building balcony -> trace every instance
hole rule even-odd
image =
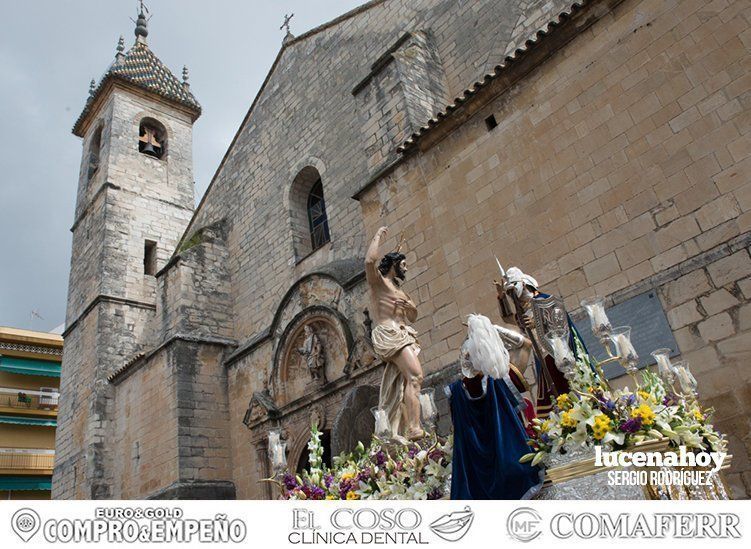
[[[0,475],[52,475],[54,459],[54,450],[46,449],[30,449],[8,448],[0,448]]]
[[[17,388],[0,387],[0,412],[22,413],[26,415],[53,417],[57,417],[57,412],[59,397],[59,391],[55,388],[40,388],[39,391]]]

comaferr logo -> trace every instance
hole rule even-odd
[[[676,539],[689,538],[709,539],[738,538],[742,537],[740,530],[740,518],[735,513],[677,513],[633,514],[623,513],[619,514],[599,513],[557,513],[550,521],[551,534],[560,539],[577,538],[585,539],[602,538],[614,539],[619,538],[627,539],[638,538],[672,538]]]

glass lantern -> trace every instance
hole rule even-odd
[[[581,300],[581,305],[586,311],[589,317],[593,334],[602,341],[608,339],[613,328],[610,321],[606,315],[603,298],[597,297]]]
[[[620,363],[629,374],[635,374],[638,370],[639,357],[631,342],[631,326],[620,326],[622,327],[613,328],[610,334],[610,338],[614,346]]]
[[[437,418],[437,409],[435,403],[435,391],[433,387],[422,390],[419,396],[419,400],[421,412],[421,417],[424,423],[430,430],[434,430]]]
[[[278,474],[287,468],[286,451],[287,442],[282,439],[282,433],[281,429],[272,429],[268,435],[268,453],[273,473]]]
[[[564,375],[565,379],[570,379],[574,373],[575,359],[573,353],[568,344],[568,334],[566,330],[551,330],[544,335],[551,345],[556,366]]]
[[[662,348],[654,351],[651,354],[656,360],[658,375],[664,382],[670,385],[674,380],[674,369],[670,359],[671,349],[667,348]]]
[[[692,374],[689,369],[689,363],[684,360],[673,363],[673,370],[683,393],[690,395],[695,395],[698,383]]]
[[[387,411],[383,408],[377,406],[370,409],[373,415],[375,420],[374,435],[381,440],[386,440],[390,439],[392,435],[391,428],[391,424],[388,418]]]

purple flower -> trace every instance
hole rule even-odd
[[[418,452],[418,448],[415,446],[411,446],[408,451],[408,456],[413,459]]]
[[[546,433],[542,433],[540,436],[540,440],[544,443],[546,444],[550,442],[550,438],[548,434]]]
[[[434,488],[429,494],[428,492],[427,499],[430,500],[436,500],[441,499],[443,494],[439,488]]]
[[[444,456],[444,452],[439,448],[435,448],[429,452],[428,457],[431,460],[437,462],[441,462]]]
[[[288,472],[283,475],[283,484],[287,490],[292,490],[298,486],[295,476]]]
[[[635,417],[637,418],[632,418],[622,423],[618,428],[623,432],[630,433],[634,433],[640,430],[642,426],[642,421],[640,417]]]
[[[316,500],[321,500],[325,499],[325,492],[322,488],[315,486],[317,487],[313,487],[310,491],[310,498]]]
[[[380,450],[373,456],[374,460],[374,461],[377,466],[381,466],[385,464],[387,458],[386,457],[386,453],[381,450]]]
[[[605,399],[601,397],[597,397],[600,402],[601,408],[602,408],[608,411],[612,411],[615,410],[616,405],[613,401],[609,399]]]
[[[330,487],[334,477],[329,473],[328,473],[324,475],[324,484],[326,488]]]
[[[339,485],[339,489],[340,499],[345,500],[348,492],[353,489],[353,485],[351,479],[348,479],[341,481]]]
[[[359,483],[360,481],[365,482],[369,480],[372,474],[372,471],[370,467],[367,467],[364,469],[357,475],[356,479]]]

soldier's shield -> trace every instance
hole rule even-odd
[[[537,298],[532,301],[536,335],[538,340],[543,346],[545,350],[548,354],[553,355],[553,350],[551,345],[545,335],[552,330],[562,330],[566,333],[564,341],[568,341],[569,335],[569,327],[567,314],[563,300],[559,297],[555,296],[551,296],[546,298]]]

